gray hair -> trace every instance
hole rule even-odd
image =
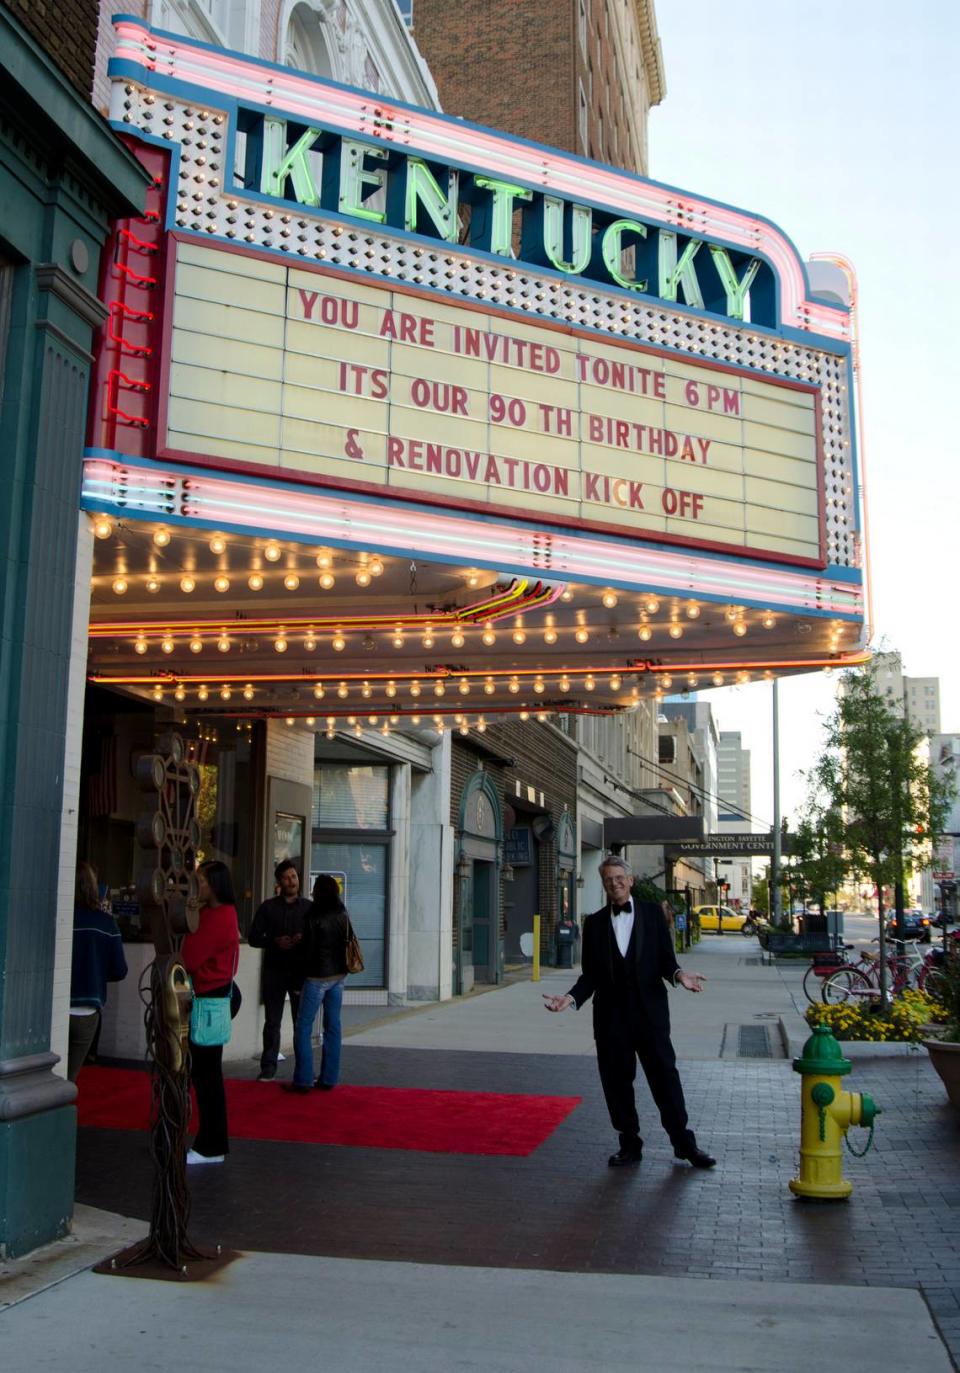
[[[616,868],[621,869],[626,875],[633,876],[633,871],[629,864],[621,855],[611,854],[604,857],[599,866],[598,871],[602,873],[606,868]]]

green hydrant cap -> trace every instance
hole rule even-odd
[[[876,1116],[881,1113],[881,1109],[875,1103],[872,1097],[865,1093],[861,1095],[861,1116],[860,1125],[865,1128],[871,1127],[874,1123]]]
[[[801,1057],[793,1060],[793,1068],[796,1072],[807,1075],[840,1076],[847,1074],[852,1070],[852,1062],[844,1058],[840,1046],[827,1025],[819,1025],[814,1028],[811,1036],[804,1045]]]

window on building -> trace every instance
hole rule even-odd
[[[587,50],[588,38],[588,25],[587,0],[578,0],[578,23],[579,41],[584,54]]]
[[[413,0],[396,0],[397,6],[404,23],[410,28],[413,24]]]
[[[589,141],[588,128],[588,102],[582,81],[579,85],[578,116],[578,128],[582,151],[586,153]]]

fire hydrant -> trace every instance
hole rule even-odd
[[[879,1109],[869,1095],[840,1090],[840,1078],[852,1071],[852,1062],[843,1057],[840,1047],[827,1025],[816,1026],[804,1046],[801,1057],[794,1060],[793,1067],[804,1079],[802,1087],[800,1165],[799,1176],[789,1181],[790,1190],[799,1197],[823,1199],[846,1199],[852,1192],[852,1183],[842,1177],[841,1145],[851,1124],[871,1129],[864,1154],[872,1141],[872,1127]]]

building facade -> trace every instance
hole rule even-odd
[[[752,833],[750,751],[743,748],[740,731],[721,731],[718,736],[717,763],[718,820],[720,833]],[[752,864],[750,859],[735,857],[721,862],[725,878],[730,884],[728,902],[738,908],[750,909],[752,896]]]

